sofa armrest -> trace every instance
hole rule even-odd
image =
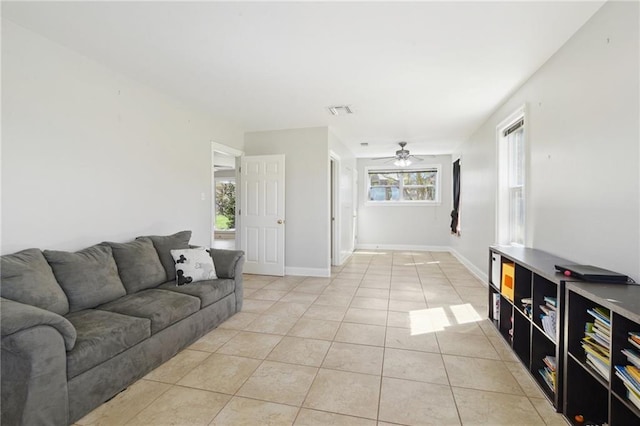
[[[60,333],[64,341],[65,349],[68,351],[74,348],[77,335],[75,328],[67,319],[55,313],[33,306],[3,298],[0,298],[0,333],[2,338],[30,328],[42,325],[52,327]]]
[[[233,279],[236,278],[236,271],[238,263],[244,256],[244,252],[237,250],[229,250],[210,248],[212,249],[208,249],[213,260],[218,278],[229,278]]]
[[[68,321],[59,315],[31,306],[5,299],[0,299],[1,327],[0,364],[0,402],[2,407],[0,423],[10,425],[55,425],[65,426],[69,424],[69,413],[66,355],[66,348],[74,344],[77,332]]]

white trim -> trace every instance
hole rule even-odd
[[[453,248],[450,248],[450,253],[455,257],[474,275],[481,280],[486,288],[488,281],[488,277],[487,273],[482,270],[478,268],[470,261]]]
[[[211,141],[211,147],[213,152],[217,152],[231,156],[237,157],[239,156],[243,156],[244,152],[240,150],[218,143]]]
[[[480,279],[485,286],[488,279],[487,273],[477,267],[453,248],[445,246],[430,246],[408,245],[389,245],[363,244],[359,244],[356,249],[363,250],[375,250],[406,251],[422,251],[449,252],[475,276]]]
[[[426,251],[449,252],[450,248],[446,246],[437,246],[415,245],[406,245],[384,244],[356,244],[356,250],[390,250],[394,251],[398,250],[411,251]]]
[[[285,276],[298,276],[321,277],[331,277],[331,268],[311,268],[289,267],[285,266]]]
[[[351,251],[347,251],[340,253],[340,264],[335,266],[339,266],[343,264],[353,255],[354,251],[353,250]]]
[[[332,247],[329,248],[329,268],[332,266],[337,266],[341,264],[340,260],[341,246],[341,236],[340,185],[340,170],[341,164],[340,157],[330,149],[329,154],[329,194],[330,206],[329,219],[330,223],[329,236],[329,240]],[[333,171],[330,169],[333,161]],[[333,216],[334,220],[330,220]],[[333,251],[333,256],[330,255]]]
[[[525,170],[523,194],[525,208],[524,215],[524,245],[526,246],[528,242],[528,238],[530,234],[527,229],[528,190],[530,163],[528,132],[529,120],[527,112],[527,108],[526,103],[520,106],[496,126],[496,169],[495,208],[495,228],[494,242],[498,244],[507,244],[509,243],[500,239],[504,234],[509,235],[509,230],[501,231],[501,227],[509,227],[508,210],[505,213],[505,206],[499,201],[506,196],[500,193],[505,189],[503,179],[508,178],[507,173],[501,170],[505,164],[500,162],[501,157],[506,157],[506,153],[500,153],[507,148],[502,142],[504,138],[503,131],[520,119],[524,119],[523,137],[525,150]],[[500,220],[506,214],[507,219]]]

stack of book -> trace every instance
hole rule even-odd
[[[530,298],[523,298],[521,299],[522,309],[523,311],[527,317],[532,318],[532,299]]]
[[[538,370],[544,381],[549,387],[555,393],[556,385],[556,373],[557,365],[555,356],[547,355],[543,360],[545,367]]]
[[[556,311],[557,307],[557,300],[555,297],[545,296],[544,299],[545,305],[539,305],[542,312],[540,316],[541,322],[543,329],[548,336],[555,342],[556,330],[556,321],[557,315]]]
[[[582,340],[582,346],[585,351],[586,359],[586,363],[602,377],[609,381],[610,377],[610,364],[611,324],[609,310],[599,307],[586,310],[594,319],[593,323],[589,322],[585,324],[585,336]]]
[[[615,365],[616,374],[623,382],[627,390],[627,398],[632,403],[640,410],[640,353],[634,349],[623,349],[622,352],[627,358],[627,360],[633,365],[628,365],[624,366],[620,365]],[[630,332],[629,335],[628,340],[636,349],[640,350],[640,332]]]
[[[511,327],[508,332],[509,336],[509,342],[512,343],[513,339],[514,321],[514,319],[513,314],[510,318],[511,323]]]

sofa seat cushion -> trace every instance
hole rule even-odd
[[[179,293],[191,295],[199,298],[203,308],[212,304],[220,300],[233,292],[235,288],[235,281],[231,279],[216,279],[214,280],[209,280],[201,281],[187,285],[177,286],[175,281],[171,281],[161,285],[159,288]]]
[[[200,300],[196,297],[160,289],[149,289],[133,294],[128,295],[116,300],[100,306],[97,309],[119,313],[136,317],[149,319],[151,322],[151,334],[154,334],[198,311],[201,305]]]
[[[124,315],[117,313],[98,310],[84,310],[69,314],[66,317],[76,329],[77,335],[76,343],[73,349],[67,353],[67,375],[70,379],[105,361],[150,337],[151,333],[151,321],[148,319]]]

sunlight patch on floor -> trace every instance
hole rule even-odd
[[[458,324],[463,324],[467,323],[478,322],[482,320],[481,316],[478,314],[471,304],[467,303],[466,304],[450,306],[450,309],[454,315]]]
[[[440,331],[444,331],[446,327],[459,324],[464,324],[482,321],[482,317],[476,311],[470,303],[458,305],[452,305],[445,307],[440,307],[409,311],[410,327],[410,335],[412,336],[436,332]],[[450,321],[445,308],[450,311],[455,319],[453,325]]]
[[[446,327],[451,325],[447,317],[445,310],[441,307],[437,308],[433,308],[411,311],[409,311],[411,335],[416,335],[429,333],[439,331],[443,331]]]

